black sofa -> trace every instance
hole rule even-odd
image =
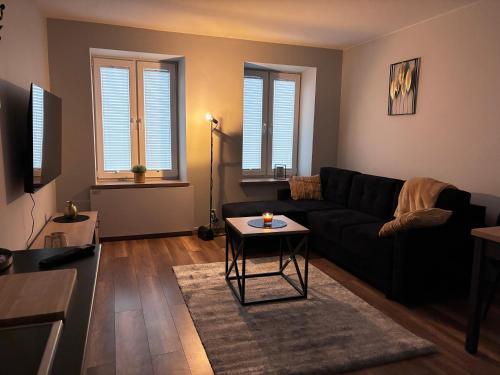
[[[260,215],[264,211],[283,214],[311,229],[310,242],[312,249],[384,292],[387,297],[408,304],[418,302],[463,289],[469,279],[471,258],[470,224],[468,218],[470,202],[470,193],[455,189],[442,190],[435,207],[454,211],[447,223],[438,227],[414,229],[398,233],[390,238],[380,238],[377,233],[383,224],[392,219],[404,181],[395,179],[364,174],[354,171],[324,166],[320,172],[323,201],[292,200],[288,189],[279,191],[278,200],[270,201],[230,203],[222,205],[223,218]]]

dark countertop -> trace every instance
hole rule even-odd
[[[93,299],[100,256],[100,245],[96,245],[94,256],[80,259],[52,269],[60,269],[77,268],[77,277],[75,286],[70,302],[66,319],[61,334],[52,369],[52,374],[80,374],[82,370]],[[0,274],[5,275],[15,273],[42,271],[37,264],[40,260],[49,256],[57,254],[62,249],[41,249],[37,250],[13,251],[14,260],[12,266]]]

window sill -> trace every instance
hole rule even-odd
[[[141,188],[146,188],[169,187],[186,187],[190,185],[189,181],[173,180],[166,180],[150,179],[146,179],[146,182],[142,183],[136,183],[132,180],[123,181],[115,180],[111,180],[99,181],[95,184],[91,186],[91,189],[118,189]]]
[[[240,184],[243,185],[267,184],[284,184],[284,183],[288,184],[288,178],[286,179],[280,179],[261,177],[256,177],[254,178],[250,177],[246,177],[248,178],[243,178],[240,180]]]

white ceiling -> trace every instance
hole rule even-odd
[[[392,32],[449,12],[477,1],[473,0],[37,0],[47,17],[87,21],[159,30],[261,41],[332,48],[345,48],[371,40]]]

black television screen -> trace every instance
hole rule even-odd
[[[61,99],[47,91],[32,83],[31,88],[28,113],[27,130],[27,141],[25,191],[29,193],[33,193],[60,175],[61,171],[61,156],[62,122]]]

